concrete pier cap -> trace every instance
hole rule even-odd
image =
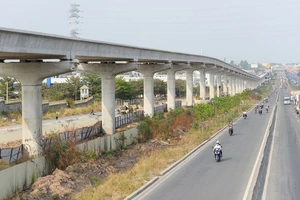
[[[22,88],[22,144],[24,145],[25,149],[30,156],[39,155],[42,151],[41,145],[42,133],[42,82],[45,78],[53,76],[70,72],[77,69],[77,62],[71,61],[63,61],[61,62],[12,62],[6,63],[4,62],[0,63],[0,74],[7,76],[13,77],[17,79],[21,82]]]

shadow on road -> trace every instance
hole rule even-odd
[[[225,157],[224,159],[224,156],[221,160],[221,162],[228,161],[226,160],[231,160],[231,157]]]

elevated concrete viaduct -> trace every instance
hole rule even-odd
[[[245,87],[251,87],[253,88],[262,83],[262,78],[255,76],[222,61],[211,57],[189,54],[151,49],[96,41],[83,39],[79,39],[25,31],[0,28],[0,74],[17,78],[22,83],[22,117],[23,143],[30,155],[38,155],[41,149],[39,145],[42,132],[42,109],[41,84],[44,79],[51,76],[62,74],[79,69],[97,74],[101,77],[102,83],[102,89],[103,129],[108,134],[112,134],[115,132],[114,107],[113,103],[115,98],[115,76],[120,73],[131,71],[140,71],[144,76],[144,106],[146,115],[153,116],[154,112],[153,76],[155,72],[163,71],[167,71],[168,75],[168,109],[175,109],[175,72],[182,70],[186,70],[187,80],[187,105],[193,105],[193,71],[200,70],[200,95],[201,99],[205,100],[205,73],[210,72],[210,98],[214,98],[214,73],[220,74],[223,78],[227,76],[228,80],[228,86],[230,95],[240,92],[245,88],[243,83],[231,80],[239,78],[247,83]],[[236,89],[238,84],[242,84],[241,89]],[[45,61],[49,59],[56,61],[51,63]],[[218,78],[218,86],[220,83],[220,75]],[[18,62],[11,62],[13,60]]]

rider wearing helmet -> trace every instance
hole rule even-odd
[[[247,112],[245,110],[243,113],[243,117],[247,117]]]
[[[221,156],[222,158],[222,146],[219,141],[220,140],[217,140],[214,147],[213,148],[213,153],[215,149],[219,148],[220,150]]]

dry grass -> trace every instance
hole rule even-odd
[[[4,161],[0,160],[0,171],[8,168],[11,166],[10,164]]]
[[[43,114],[43,119],[55,119],[56,112],[60,113],[59,114],[59,117],[64,117],[68,116],[84,114],[89,114],[93,108],[94,112],[101,112],[101,102],[94,102],[94,103],[84,107],[70,108],[65,108],[57,110],[50,110]],[[22,122],[22,113],[20,112],[12,112],[10,113],[6,113],[8,114],[4,117],[1,117],[0,120],[0,127],[7,126],[15,124],[21,124]]]
[[[211,120],[206,122],[196,130],[194,128],[186,134],[176,145],[166,148],[159,150],[152,151],[150,155],[146,155],[137,162],[134,167],[129,170],[116,174],[112,174],[107,177],[99,186],[95,187],[91,187],[77,195],[75,199],[123,199],[127,196],[132,193],[136,190],[154,177],[159,175],[159,173],[173,163],[181,158],[189,152],[198,145],[209,138],[213,134],[225,125],[227,124],[227,119],[229,114],[225,115],[225,114],[216,120]],[[240,114],[237,112],[238,108],[235,108],[231,114],[233,118],[237,117]]]
[[[94,113],[95,112],[101,112],[101,102],[94,102],[94,103],[84,107],[68,108],[64,108],[56,111],[52,110],[47,112],[43,115],[43,119],[54,119],[56,115],[57,111],[59,115],[59,117],[63,117],[75,115],[85,114],[89,114],[93,108]]]

